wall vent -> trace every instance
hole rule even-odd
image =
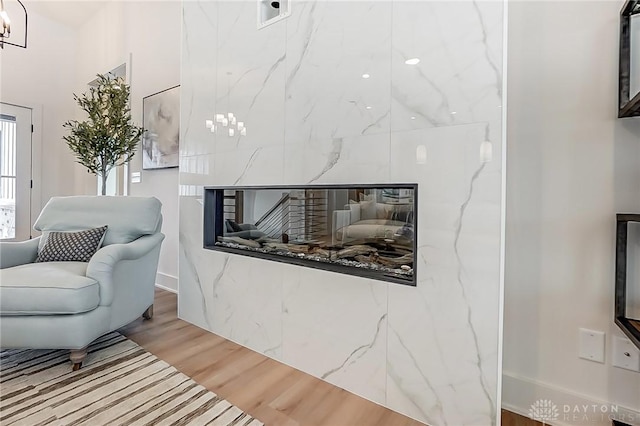
[[[290,0],[258,0],[258,11],[257,9],[258,17],[257,28],[260,29],[279,21],[289,16],[290,14]]]

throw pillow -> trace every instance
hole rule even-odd
[[[232,229],[232,232],[241,232],[244,230],[239,224],[234,221],[229,220],[229,224]]]
[[[359,203],[356,202],[352,200],[349,200],[349,205],[348,205],[350,212],[350,223],[353,223],[352,224],[361,220],[361,211]]]
[[[361,219],[365,220],[370,219],[377,219],[377,203],[374,201],[360,201]]]
[[[376,206],[376,219],[389,219],[390,215],[389,209],[388,206],[382,203],[377,203]]]
[[[366,194],[360,193],[359,196],[361,212],[361,220],[378,219],[378,211],[376,199],[375,194]]]
[[[100,247],[108,227],[107,225],[102,227],[76,232],[57,232],[53,231],[48,234],[47,240],[34,262],[74,261],[88,262]]]

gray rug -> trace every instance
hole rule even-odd
[[[110,333],[93,343],[89,348],[89,354],[80,370],[72,373],[68,350],[4,350],[0,352],[0,425],[95,425],[248,425],[255,426],[263,424],[198,384],[166,363],[117,333]]]

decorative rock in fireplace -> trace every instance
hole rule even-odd
[[[236,187],[206,187],[204,201],[204,248],[222,251],[402,284],[416,285],[414,256],[416,252],[417,208],[417,184],[394,184],[364,185],[355,185]]]

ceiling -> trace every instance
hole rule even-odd
[[[56,0],[41,0],[37,1],[23,0],[28,13],[32,12],[73,28],[78,28],[83,24],[102,7],[107,3],[107,0],[77,0],[73,1],[65,0],[60,1]]]

